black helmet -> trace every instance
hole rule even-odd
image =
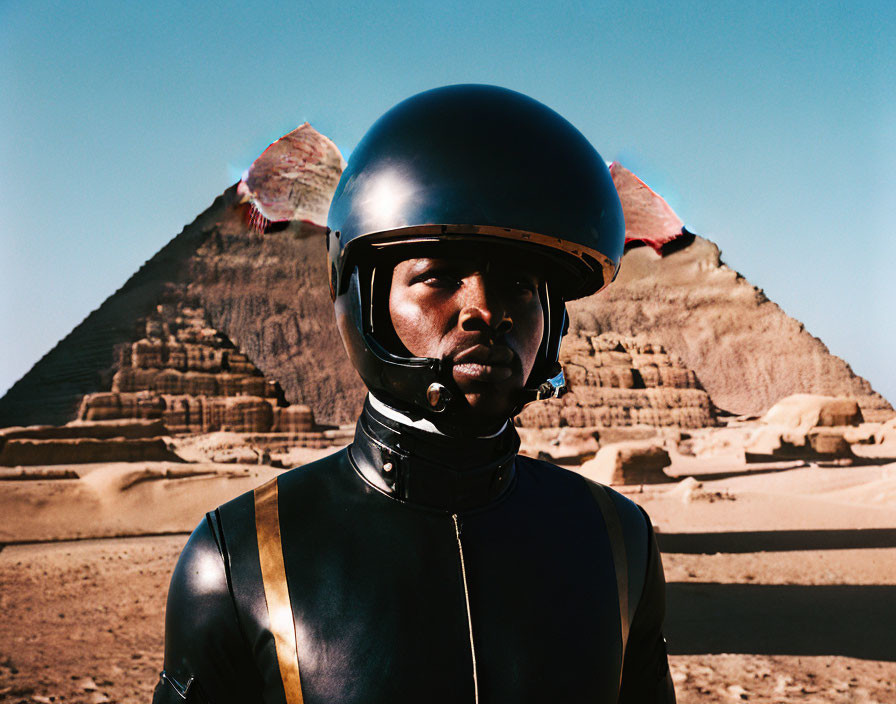
[[[376,263],[396,245],[409,244],[424,246],[451,241],[474,246],[492,244],[535,250],[554,265],[555,275],[548,275],[541,296],[545,311],[545,333],[522,403],[555,394],[564,385],[557,361],[561,339],[567,328],[565,301],[589,295],[603,288],[615,277],[623,250],[624,222],[620,201],[605,161],[577,129],[550,108],[520,93],[489,85],[454,85],[430,90],[405,100],[384,114],[370,129],[352,153],[334,194],[328,217],[328,246],[331,295],[335,302],[337,321],[347,352],[368,388],[400,409],[446,421],[459,406],[451,389],[451,374],[438,359],[403,356],[383,346],[383,339],[374,335],[374,282]]]

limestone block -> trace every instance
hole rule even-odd
[[[620,388],[632,388],[635,386],[633,373],[631,367],[599,367],[595,370],[599,386],[603,387]]]
[[[626,349],[622,344],[618,338],[613,335],[608,335],[603,335],[589,337],[591,344],[595,352],[601,352],[616,351],[626,353]]]
[[[264,397],[266,396],[266,383],[263,377],[259,376],[246,376],[241,379],[240,386],[240,394],[249,396]]]
[[[215,375],[217,393],[222,396],[236,396],[242,394],[242,382],[246,378],[242,375],[224,372]]]
[[[290,433],[301,432],[310,432],[314,427],[313,413],[310,407],[303,405],[291,405],[286,407],[273,409],[273,419],[272,432],[286,432]]]
[[[186,346],[179,341],[171,343],[167,348],[165,361],[166,365],[169,369],[181,371],[185,371],[189,368],[187,359]]]
[[[597,429],[593,427],[564,427],[559,430],[555,437],[540,447],[539,456],[550,461],[565,463],[581,463],[594,457],[600,448],[597,437]]]
[[[640,378],[641,383],[638,384],[639,387],[646,388],[654,388],[660,386],[660,380],[659,369],[654,365],[645,365],[637,368],[635,371]]]
[[[178,395],[184,393],[184,378],[182,373],[174,369],[165,369],[158,372],[155,376],[152,382],[151,389],[159,393],[164,394]]]
[[[809,430],[807,437],[807,443],[815,453],[821,456],[836,458],[841,458],[852,457],[853,454],[849,444],[844,437],[845,428],[825,427],[819,427]]]
[[[261,397],[230,397],[225,399],[224,421],[220,429],[235,432],[270,432],[273,422],[273,409],[270,403]]]
[[[594,366],[594,356],[591,354],[569,354],[561,356],[561,361],[564,366],[567,364],[576,364],[588,368]]]
[[[851,445],[856,444],[875,444],[875,434],[883,425],[879,423],[873,423],[865,422],[857,426],[848,426],[843,429],[843,436],[847,443]]]
[[[158,369],[164,367],[167,355],[164,344],[161,340],[156,340],[144,339],[136,341],[132,346],[131,366],[137,368],[153,368]]]
[[[204,397],[197,397],[186,395],[162,395],[165,406],[162,416],[162,422],[170,433],[201,433],[206,431],[203,425],[204,416],[203,409]]]
[[[651,425],[657,427],[663,427],[673,425],[673,420],[670,408],[640,408],[638,409],[633,409],[631,413],[631,418],[634,423],[638,424]]]
[[[746,460],[750,462],[762,462],[783,459],[819,459],[852,458],[853,454],[849,444],[843,436],[847,428],[817,427],[805,431],[799,428],[794,429],[781,425],[765,425],[759,427],[747,440],[744,448]]]
[[[183,374],[183,393],[196,396],[216,396],[219,392],[215,375],[210,373],[190,371]]]
[[[633,353],[631,356],[631,362],[634,367],[639,368],[646,366],[666,367],[670,366],[672,362],[667,354],[643,353]]]
[[[538,428],[559,427],[560,423],[560,413],[562,406],[562,401],[559,399],[550,399],[548,400],[532,403],[526,406],[517,417],[515,422],[521,427]]]
[[[601,367],[622,367],[629,368],[633,366],[632,361],[632,357],[626,352],[615,350],[604,350],[595,352],[590,362],[591,365]]]
[[[147,392],[125,393],[104,392],[85,395],[82,401],[78,416],[78,420],[104,420],[129,418],[142,419],[152,419],[161,417],[164,405],[161,399]]]
[[[649,441],[630,441],[610,444],[602,447],[595,457],[582,465],[579,472],[587,478],[607,485],[660,483],[670,481],[662,469],[672,463],[668,453],[660,444]]]
[[[121,437],[126,438],[149,438],[162,436],[167,433],[163,425],[159,420],[144,420],[118,419],[105,421],[74,421],[62,426],[38,426],[16,427],[0,429],[0,447],[6,440],[17,439],[32,439],[36,440],[89,438],[100,439]]]
[[[896,417],[894,417],[882,424],[879,429],[875,432],[874,436],[876,444],[888,444],[892,443],[896,444]]]
[[[659,382],[658,386],[678,388],[696,388],[697,386],[695,373],[689,369],[678,367],[658,367]]]
[[[589,376],[588,370],[584,366],[574,363],[564,363],[563,368],[564,374],[568,385],[573,386],[578,386],[590,384],[588,378]]]
[[[221,430],[225,424],[226,398],[212,397],[203,399],[201,407],[202,411],[202,432],[216,432]]]
[[[256,372],[256,368],[245,354],[232,349],[223,351],[222,363],[224,367],[233,373],[240,374],[251,374]]]
[[[682,407],[669,409],[672,425],[678,426],[682,428],[696,428],[707,427],[713,425],[714,419],[709,408],[693,407]]]
[[[75,439],[16,439],[8,440],[0,451],[0,465],[11,466],[67,464],[72,463],[84,463],[146,461],[177,461],[178,457],[170,451],[162,438],[77,438]]]
[[[568,356],[581,355],[589,356],[594,352],[589,338],[573,334],[566,336],[563,340],[561,347],[561,355],[565,360]]]
[[[155,380],[160,371],[156,369],[148,369],[127,367],[119,370],[113,377],[112,386],[111,390],[114,392],[121,392],[125,393],[150,390],[154,387]]]
[[[186,369],[193,371],[214,373],[222,370],[223,366],[224,350],[215,348],[202,344],[184,343],[183,346],[186,358]]]
[[[852,425],[857,427],[863,420],[861,411],[856,399],[843,397],[831,397],[808,394],[796,394],[780,400],[762,417],[762,422],[771,425],[780,425],[790,428],[807,431],[811,428],[820,426],[824,427]]]

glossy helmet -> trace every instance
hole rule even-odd
[[[476,248],[488,244],[529,249],[555,266],[540,293],[545,312],[545,331],[538,357],[519,404],[557,394],[565,386],[558,362],[560,342],[568,326],[565,302],[597,292],[614,279],[623,250],[624,222],[620,200],[605,162],[585,137],[563,117],[538,101],[508,89],[486,85],[454,85],[422,92],[394,106],[371,127],[351,155],[334,194],[328,217],[329,274],[338,327],[351,361],[370,391],[408,413],[446,421],[462,409],[448,368],[439,359],[405,356],[384,344],[383,334],[375,335],[376,309],[388,304],[375,300],[376,265],[398,245],[428,246],[453,242]]]

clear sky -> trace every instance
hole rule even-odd
[[[374,119],[396,102],[423,89],[458,82],[494,83],[522,91],[550,105],[578,126],[607,160],[619,160],[665,197],[691,230],[720,244],[724,260],[800,321],[889,399],[896,403],[896,231],[896,2],[877,2],[496,2],[359,2],[355,0],[288,2],[0,2],[0,394],[231,184],[269,143],[306,120],[334,140],[346,157]]]

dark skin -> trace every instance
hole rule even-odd
[[[423,257],[401,261],[395,266],[389,296],[389,311],[394,329],[402,343],[414,356],[444,359],[451,364],[453,379],[469,406],[469,419],[484,429],[499,426],[509,417],[534,365],[544,330],[544,317],[539,292],[542,276],[532,263],[508,258],[471,259],[458,257]]]

